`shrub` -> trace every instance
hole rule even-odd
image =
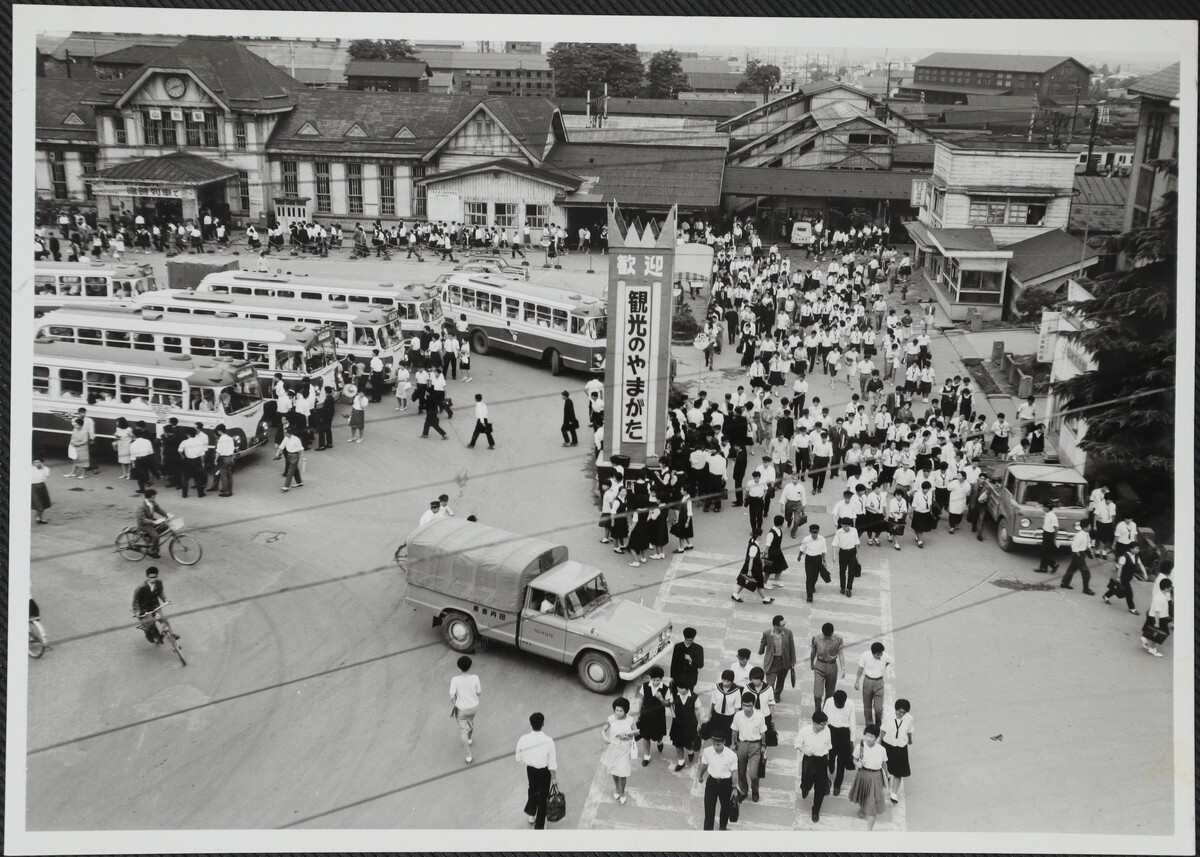
[[[689,306],[685,304],[680,306],[674,306],[671,324],[672,341],[692,341],[700,330],[700,326],[693,315]]]

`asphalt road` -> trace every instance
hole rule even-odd
[[[564,826],[576,825],[601,752],[597,735],[610,701],[585,691],[570,670],[496,645],[475,657],[484,692],[471,767],[463,763],[446,693],[456,657],[427,619],[403,605],[404,581],[391,556],[433,496],[448,493],[457,514],[522,533],[541,533],[570,546],[572,557],[604,568],[614,588],[653,605],[666,569],[662,562],[632,569],[599,544],[590,460],[584,451],[559,446],[560,390],[570,389],[581,413],[583,376],[558,377],[521,358],[490,356],[474,360],[472,384],[450,383],[457,415],[442,422],[452,440],[422,439],[415,410],[398,415],[389,400],[368,410],[365,443],[349,445],[342,427],[331,452],[309,452],[305,488],[281,494],[281,466],[264,453],[238,469],[234,498],[160,496],[204,545],[204,560],[190,570],[159,562],[189,663],[186,668],[133,630],[128,603],[147,563],[130,563],[111,553],[112,538],[131,520],[138,500],[114,463],[104,462],[100,476],[81,481],[51,478],[50,525],[33,528],[31,579],[55,648],[30,665],[27,826],[34,830],[277,828],[523,828],[524,771],[511,757],[530,710],[542,710],[559,745],[560,784],[572,799]],[[962,532],[949,537],[943,528],[924,549],[887,550],[898,686],[913,703],[917,737],[906,801],[908,830],[1147,834],[1172,830],[1171,661],[1150,659],[1136,642],[1140,619],[1075,591],[1027,589],[1044,582],[1031,552],[1005,553]],[[737,555],[745,542],[747,520],[728,507],[718,516],[698,516],[698,550]],[[474,422],[468,402],[476,391],[489,401],[499,449],[464,449]],[[301,262],[340,273],[409,274],[394,263]],[[734,389],[738,376],[727,370],[701,379],[712,396]],[[582,274],[584,260],[571,256],[564,281],[599,286],[603,276]],[[737,358],[727,349],[717,366],[729,370]],[[1139,584],[1139,609],[1148,601],[1148,586]]]

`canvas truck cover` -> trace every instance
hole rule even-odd
[[[204,277],[210,274],[230,270],[240,270],[239,256],[199,256],[181,255],[167,261],[167,286],[171,289],[191,289],[196,287]]]
[[[413,532],[407,541],[407,583],[469,601],[508,611],[518,611],[523,605],[525,587],[537,576],[568,559],[567,547],[536,538],[520,536],[493,527],[454,518],[434,520]]]
[[[676,245],[675,262],[675,271],[676,277],[683,281],[691,281],[698,280],[706,283],[711,279],[712,275],[714,253],[712,248],[705,244],[693,243],[685,243]]]

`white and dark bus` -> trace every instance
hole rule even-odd
[[[74,263],[36,261],[34,272],[34,305],[35,317],[66,305],[83,305],[99,307],[131,306],[136,297],[159,289],[150,265],[134,264],[109,266]]]

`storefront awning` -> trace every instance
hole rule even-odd
[[[181,152],[176,152],[168,155],[123,163],[97,171],[84,177],[94,184],[119,184],[160,185],[183,188],[195,188],[238,176],[237,170],[198,156]]]
[[[910,235],[921,248],[931,248],[946,256],[960,258],[984,258],[1007,259],[1012,258],[1012,252],[998,247],[990,231],[985,227],[967,228],[951,228],[943,229],[928,227],[918,222],[904,223]]]

